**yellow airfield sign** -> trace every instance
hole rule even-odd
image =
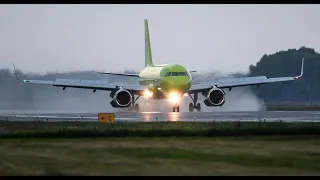
[[[103,123],[110,123],[114,124],[115,122],[115,114],[113,113],[99,113],[98,116],[98,122]]]

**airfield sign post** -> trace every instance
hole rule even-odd
[[[99,113],[98,116],[98,122],[103,123],[109,123],[114,124],[115,122],[115,114],[113,113]]]

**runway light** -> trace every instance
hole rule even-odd
[[[178,102],[179,98],[179,95],[177,93],[173,92],[174,93],[170,93],[169,98],[172,103],[174,103]]]
[[[184,93],[184,96],[188,96],[188,93]]]
[[[144,95],[147,99],[148,98],[152,97],[153,93],[151,91],[147,90],[145,92],[144,90]]]

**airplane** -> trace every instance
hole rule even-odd
[[[148,21],[147,19],[144,20],[145,46],[145,67],[141,70],[139,74],[117,73],[105,72],[96,72],[96,73],[131,77],[135,77],[139,83],[138,85],[110,84],[106,81],[96,80],[59,79],[54,81],[36,80],[21,80],[15,73],[18,80],[28,84],[49,85],[56,87],[62,87],[64,91],[67,88],[73,88],[92,89],[94,94],[97,90],[106,91],[110,91],[111,105],[115,108],[127,108],[131,111],[139,112],[139,104],[136,102],[140,96],[157,100],[164,99],[169,99],[172,103],[172,112],[180,112],[179,101],[184,96],[188,96],[192,99],[192,103],[189,103],[189,112],[193,112],[195,108],[199,113],[201,110],[201,105],[198,101],[198,94],[201,93],[205,98],[204,103],[205,105],[214,107],[221,106],[226,102],[226,96],[225,89],[229,89],[230,92],[232,88],[239,87],[257,85],[258,87],[262,84],[291,81],[298,80],[303,74],[304,57],[302,60],[301,71],[300,76],[290,77],[282,77],[270,78],[263,76],[237,78],[221,79],[211,84],[192,84],[193,79],[191,74],[196,71],[190,71],[185,67],[179,64],[166,64],[154,65],[152,55],[149,32]],[[13,62],[14,71],[17,71]]]

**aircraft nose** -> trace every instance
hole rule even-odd
[[[177,79],[174,83],[175,88],[181,90],[185,92],[188,90],[188,85],[190,82],[191,81],[187,78],[182,78],[184,79]]]

